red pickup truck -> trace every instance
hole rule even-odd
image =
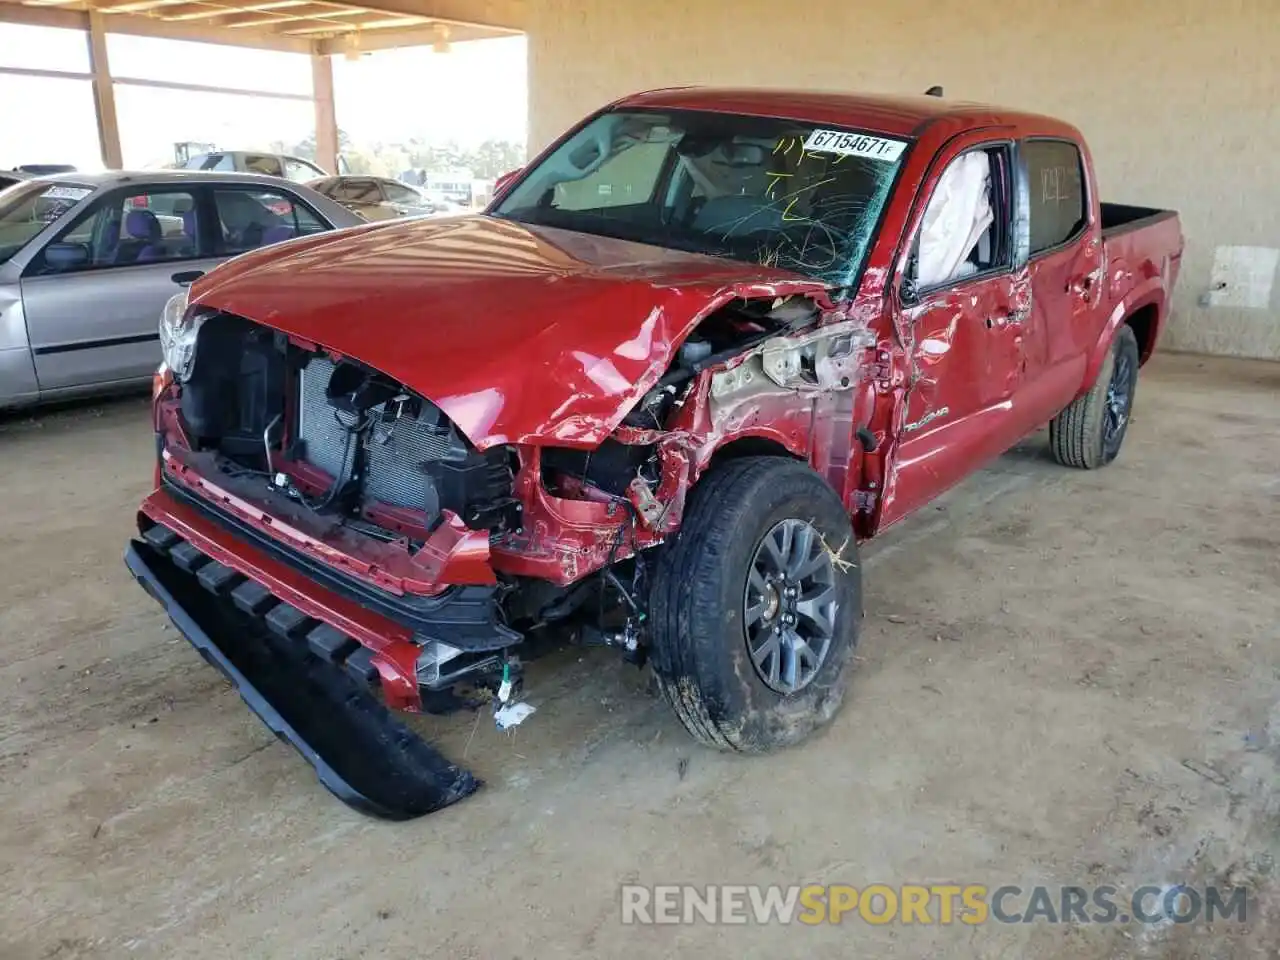
[[[652,668],[658,688],[697,741],[753,753],[793,743],[830,719],[843,699],[863,611],[858,547],[1046,423],[1054,456],[1068,467],[1097,468],[1115,459],[1126,433],[1140,365],[1151,355],[1166,319],[1183,243],[1176,213],[1100,203],[1088,151],[1075,128],[1050,118],[936,98],[672,88],[630,96],[587,118],[506,183],[483,215],[371,225],[281,244],[223,264],[169,304],[160,325],[165,361],[155,383],[156,489],[142,503],[127,565],[201,653],[230,677],[249,706],[315,766],[323,783],[353,806],[387,817],[417,816],[468,795],[477,785],[392,713],[492,704],[499,727],[522,720],[521,664],[548,641],[610,645]]]

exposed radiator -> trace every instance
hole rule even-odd
[[[312,359],[300,373],[299,404],[299,438],[305,442],[305,460],[335,478],[340,475],[348,433],[335,417],[335,408],[326,400],[326,387],[335,366],[328,358],[317,357]]]
[[[375,422],[362,438],[365,473],[363,491],[366,498],[387,504],[418,509],[431,509],[431,482],[422,469],[422,464],[455,456],[459,451],[450,429],[437,410],[427,405],[415,416],[403,415],[392,422],[384,422],[386,404],[379,404],[369,411]],[[326,387],[336,365],[326,357],[314,357],[300,373],[299,434],[305,444],[305,460],[336,478],[342,473],[349,434],[339,417],[350,419],[347,414],[337,413],[326,397]]]

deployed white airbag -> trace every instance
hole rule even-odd
[[[960,156],[950,164],[940,179],[923,218],[918,254],[917,283],[919,287],[928,287],[973,271],[974,266],[965,260],[994,221],[991,200],[989,158],[985,151],[977,150]]]

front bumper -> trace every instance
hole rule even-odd
[[[293,745],[315,769],[320,782],[346,804],[373,816],[401,820],[432,812],[468,796],[480,785],[469,772],[452,764],[404,725],[377,699],[369,685],[379,676],[373,653],[327,624],[318,624],[258,583],[216,560],[166,526],[154,526],[126,550],[126,564],[147,593],[157,600],[186,639],[231,681],[244,701],[275,734]]]
[[[281,547],[260,534],[249,536],[235,518],[190,496],[180,496],[167,485],[153,492],[140,506],[139,530],[158,524],[173,531],[202,554],[261,586],[266,592],[315,622],[327,624],[369,650],[388,706],[417,713],[422,707],[416,661],[426,640],[440,640],[470,653],[499,650],[520,643],[521,635],[500,624],[496,614],[494,588],[476,585],[454,588],[407,611],[392,594],[383,594],[382,604],[367,595],[369,588],[356,589],[354,581],[331,569],[318,570],[321,561]]]

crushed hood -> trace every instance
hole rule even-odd
[[[210,273],[193,288],[192,304],[232,313],[324,347],[386,373],[437,404],[477,446],[538,441],[585,447],[597,446],[666,370],[675,350],[703,316],[733,298],[822,292],[823,284],[787,271],[479,215],[454,218],[398,221],[307,238],[239,257]]]

